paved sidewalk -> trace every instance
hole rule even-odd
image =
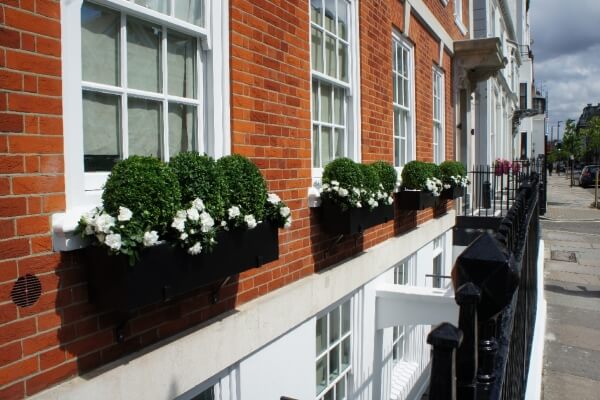
[[[548,211],[542,224],[546,250],[545,257],[545,294],[548,305],[548,315],[544,359],[543,400],[561,400],[565,399],[592,400],[600,400],[600,211],[590,207],[594,195],[579,187],[569,187],[569,181],[563,176],[551,176],[548,181]]]

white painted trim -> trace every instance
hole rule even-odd
[[[171,398],[185,392],[219,373],[302,323],[387,271],[399,261],[408,257],[454,226],[456,212],[450,211],[447,215],[431,220],[403,235],[394,237],[338,265],[307,277],[238,307],[235,312],[221,315],[201,326],[195,327],[177,336],[156,344],[140,352],[130,355],[88,374],[73,379],[34,396],[35,399],[75,400],[84,399],[90,400],[111,398],[115,400],[132,398],[157,399]]]
[[[420,17],[423,22],[436,36],[442,40],[444,44],[449,50],[452,55],[455,52],[453,47],[454,41],[450,35],[445,29],[423,0],[406,0],[406,4],[410,3],[412,10]]]
[[[525,400],[539,400],[542,396],[542,376],[544,364],[543,362],[545,341],[545,337],[547,313],[547,304],[544,292],[544,263],[545,243],[541,239],[539,243],[538,253],[537,268],[536,272],[537,276],[537,286],[536,317],[532,342],[528,375],[525,396]]]
[[[407,38],[409,37],[410,31],[410,21],[412,6],[410,2],[406,0],[404,10],[404,30],[403,35]]]
[[[376,329],[383,329],[399,325],[419,325],[423,324],[436,325],[442,322],[449,322],[457,325],[459,308],[454,299],[454,289],[450,287],[444,289],[418,286],[383,284],[376,290]]]

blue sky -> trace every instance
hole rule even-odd
[[[596,104],[600,103],[600,0],[531,0],[530,19],[533,43],[535,80],[538,87],[542,85],[549,94],[549,122],[556,127],[556,121],[563,120],[560,131],[562,136],[565,119],[578,119],[584,106],[589,103]]]

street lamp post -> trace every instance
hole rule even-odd
[[[574,169],[574,156],[572,153],[570,156],[571,172],[571,176],[570,187],[573,187]]]

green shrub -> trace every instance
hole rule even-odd
[[[363,180],[362,172],[358,164],[348,158],[339,158],[332,161],[325,166],[322,179],[324,183],[331,184],[332,181],[337,181],[341,187],[349,189],[354,187],[361,188]]]
[[[266,183],[257,166],[244,156],[235,154],[223,157],[217,161],[217,165],[223,175],[225,184],[224,200],[226,209],[232,206],[238,206],[242,214],[247,215],[252,214],[258,222],[263,219],[265,203],[267,199],[267,190]]]
[[[350,208],[359,207],[363,207],[361,190],[365,192],[363,175],[360,165],[347,158],[338,158],[326,165],[323,172],[323,185],[321,195],[324,200],[330,200],[344,211]]]
[[[223,196],[225,189],[225,181],[221,169],[217,168],[217,164],[211,157],[199,155],[197,152],[185,152],[179,154],[170,160],[169,165],[177,177],[180,185],[183,207],[186,208],[195,198],[200,198],[203,202],[209,214],[214,218],[218,220],[223,220],[225,209],[225,203]]]
[[[128,208],[133,213],[132,220],[140,224],[145,231],[152,229],[162,232],[171,221],[181,203],[181,194],[178,179],[166,164],[154,157],[132,156],[117,163],[113,168],[104,187],[102,198],[105,212],[113,216],[119,215],[119,206]]]
[[[441,175],[442,182],[446,184],[452,184],[453,182],[451,178],[452,176],[457,177],[466,177],[466,172],[464,167],[461,162],[448,160],[441,163],[439,167]]]
[[[365,189],[368,194],[377,194],[381,189],[380,185],[381,181],[377,172],[373,166],[368,164],[358,164],[362,174],[363,181],[361,187]]]
[[[392,193],[396,187],[397,177],[397,173],[394,167],[390,164],[384,161],[377,161],[371,164],[371,165],[379,177],[380,182],[383,187],[383,191],[388,194]]]
[[[420,161],[411,161],[405,165],[402,171],[402,186],[407,189],[420,190],[425,186],[427,178],[431,178],[433,175],[430,165],[428,163]]]

